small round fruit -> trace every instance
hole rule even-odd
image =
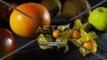
[[[102,31],[103,31],[107,30],[107,8],[103,7],[98,7],[94,9],[90,14],[88,20],[89,23],[94,26],[97,30]]]
[[[38,35],[37,32],[38,27],[41,26],[41,28],[45,29],[44,26],[50,26],[50,21],[51,23],[50,19],[50,15],[48,11],[45,7],[40,4],[36,3],[26,3],[22,4],[18,6],[17,5],[17,9],[18,9],[27,14],[36,20],[33,20],[30,18],[21,13],[16,10],[13,11],[10,17],[10,26],[13,31],[18,35],[26,38],[33,38]]]
[[[14,50],[16,49],[16,43],[11,32],[6,29],[0,29],[0,57],[2,57],[10,53]],[[6,57],[6,60],[13,60],[14,56],[13,54],[11,57],[10,55],[7,59]]]
[[[88,42],[83,43],[83,46],[86,48],[91,50],[93,47],[93,42],[92,41],[88,41]]]
[[[61,31],[57,29],[53,31],[53,37],[56,38],[60,36]]]
[[[75,39],[76,39],[80,38],[80,34],[79,30],[73,30],[72,34],[71,32],[71,37]]]

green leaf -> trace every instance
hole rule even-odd
[[[49,49],[53,49],[53,47],[49,46],[40,46],[41,49],[45,50]]]
[[[95,41],[94,40],[92,41],[94,45],[92,49],[92,50],[95,54],[97,51],[97,45]]]
[[[59,37],[54,41],[57,42],[61,42],[62,38],[63,37]],[[57,46],[58,48],[59,51],[60,46]]]
[[[81,46],[79,49],[83,56],[86,56],[86,54],[90,53],[83,48]]]
[[[41,42],[47,42],[46,38],[43,34],[39,34],[41,35],[37,38],[38,43]]]
[[[80,30],[82,27],[83,29],[83,26],[80,19],[76,19],[74,23],[74,25],[73,29]]]
[[[64,54],[65,53],[69,50],[68,43],[64,50]]]
[[[49,35],[45,35],[47,36],[46,38],[43,34],[39,34],[41,35],[37,38],[37,41],[38,43],[43,42],[51,42],[52,40],[50,36]],[[44,50],[51,49],[54,47],[50,46],[40,46],[40,48]]]
[[[77,41],[77,43],[82,44],[83,43],[82,38],[79,38]]]
[[[98,37],[95,32],[92,31],[88,33],[88,37],[89,36],[91,40],[98,40]]]
[[[64,38],[70,38],[71,34],[71,30],[67,30],[63,32],[62,31],[61,36]]]
[[[55,41],[57,42],[61,42],[62,37],[58,37]]]
[[[67,45],[65,46],[64,53],[65,53],[69,50],[68,43],[68,39],[63,37],[60,37],[56,39],[56,42],[66,42]],[[56,46],[58,47],[58,51],[59,50],[61,46]]]
[[[57,30],[58,29],[62,31],[66,30],[64,29],[71,28],[69,27],[70,25],[71,24],[68,24],[64,25],[58,26]]]
[[[84,32],[86,31],[82,28],[81,30],[80,28],[81,36],[82,40],[81,38],[82,42],[85,42],[90,40],[90,38],[87,32]]]
[[[50,42],[54,41],[53,40],[51,36],[47,34],[48,35],[45,35],[47,40]]]

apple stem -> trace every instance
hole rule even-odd
[[[100,12],[105,12],[103,10],[99,9]]]

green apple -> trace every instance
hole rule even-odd
[[[94,9],[90,14],[88,18],[88,20],[89,24],[93,25],[93,28],[94,26],[97,30],[102,31],[106,31],[107,29],[107,8],[105,7],[98,7]]]

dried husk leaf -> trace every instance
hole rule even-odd
[[[66,30],[65,29],[69,28],[70,24],[67,24],[65,25],[58,26],[57,30],[58,29],[62,31],[62,32]]]
[[[60,37],[56,39],[56,42],[66,42],[66,47],[65,45],[64,49],[65,47],[64,52],[65,53],[69,50],[68,43],[68,39],[63,37]],[[58,51],[61,47],[61,46],[56,46],[58,47]]]
[[[97,45],[96,41],[98,37],[97,37],[96,33],[92,31],[88,33],[87,33],[83,30],[80,31],[83,33],[80,33],[85,35],[81,35],[81,40],[80,40],[79,39],[78,43],[80,43],[81,44],[85,42],[90,41],[92,41],[93,45],[92,49],[90,50],[95,53],[96,53],[97,49]],[[81,47],[80,47],[79,51],[80,49],[80,52],[84,55],[82,56],[87,56],[85,55],[90,53],[90,52]],[[82,41],[80,42],[82,43],[79,42],[80,41]]]
[[[46,38],[43,34],[39,34],[41,35],[37,38],[37,41],[38,43],[43,42],[51,42],[52,40],[50,36],[49,35],[45,35],[47,36]],[[52,46],[40,46],[41,49],[45,50],[53,48]]]

